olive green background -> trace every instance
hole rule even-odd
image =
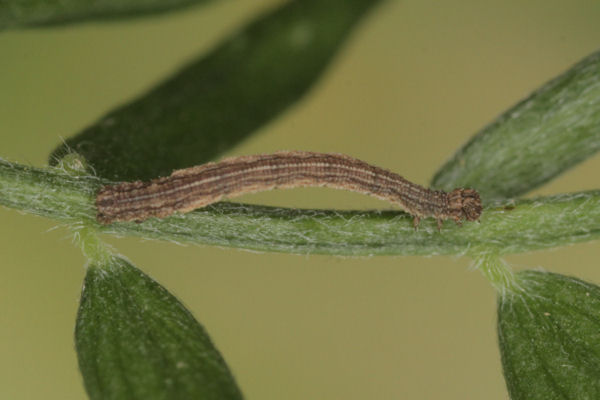
[[[405,257],[349,258],[274,254],[136,240],[108,238],[118,250],[180,298],[207,329],[228,362],[248,399],[390,399],[395,398],[506,399],[495,329],[495,295],[490,285],[470,265],[470,259],[446,257]],[[593,1],[507,1],[503,2],[390,0],[364,20],[320,81],[304,100],[231,152],[230,156],[293,149],[346,153],[397,172],[418,183],[427,184],[433,173],[468,137],[508,107],[586,55],[600,48],[600,3]],[[55,28],[0,32],[0,157],[40,166],[60,140],[77,132],[114,107],[136,97],[263,10],[282,2],[273,0],[249,1],[227,0],[162,16],[108,23],[89,23]],[[0,208],[0,399],[85,399],[73,344],[74,324],[85,261],[66,230],[51,221]],[[591,243],[507,258],[515,269],[540,268],[571,275],[600,284],[599,243]],[[354,194],[324,189],[299,189],[246,196],[241,201],[294,207],[389,208],[388,204]],[[549,194],[600,188],[600,157],[592,158],[534,193]]]

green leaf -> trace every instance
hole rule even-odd
[[[107,19],[136,16],[144,14],[164,12],[198,3],[205,3],[210,0],[96,0],[92,1],[70,0],[6,0],[0,2],[0,30],[5,28],[30,26],[51,25],[82,21],[94,19]]]
[[[600,149],[600,51],[584,59],[563,74],[549,82],[529,97],[510,109],[476,135],[453,156],[435,175],[432,182],[433,187],[449,190],[456,187],[471,187],[477,189],[485,200],[515,197],[527,192],[550,180],[567,169],[589,157]]]
[[[0,159],[0,205],[78,225],[83,224],[104,233],[170,241],[235,247],[256,250],[306,254],[311,253],[345,255],[395,255],[478,254],[485,253],[502,254],[517,253],[600,239],[600,191],[594,191],[491,204],[484,209],[480,223],[469,222],[460,227],[447,221],[440,233],[433,219],[422,220],[418,232],[413,229],[411,215],[398,211],[348,211],[293,209],[245,205],[236,203],[220,203],[185,214],[178,214],[162,219],[151,218],[141,223],[116,223],[104,226],[96,222],[95,194],[102,185],[109,183],[92,176],[72,176],[57,168],[42,169],[9,163]]]
[[[529,271],[517,274],[517,283],[522,287],[521,291],[509,292],[499,299],[498,314],[498,333],[505,377],[511,398],[515,400],[549,400],[556,399],[591,400],[600,398],[600,287],[577,279],[556,274]]]
[[[367,11],[377,4],[379,0],[305,0],[287,2],[284,6],[258,19],[223,43],[209,54],[190,64],[171,78],[135,101],[108,114],[94,125],[67,141],[52,154],[51,163],[73,150],[82,154],[95,169],[98,175],[117,181],[153,178],[170,174],[173,170],[206,162],[238,143],[300,99],[319,77],[353,27]]]
[[[93,264],[88,267],[76,324],[76,347],[80,366],[87,392],[93,400],[122,399],[126,400],[177,399],[242,399],[241,395],[227,366],[202,327],[182,304],[164,288],[122,258],[112,257],[102,264]]]

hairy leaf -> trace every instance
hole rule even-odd
[[[516,197],[535,188],[600,150],[600,51],[587,57],[563,74],[543,86],[529,97],[510,109],[476,135],[455,154],[434,176],[432,186],[451,191],[453,187],[471,187],[477,189],[485,200]]]
[[[556,399],[591,400],[600,398],[600,287],[571,277],[548,273],[527,271],[517,274],[517,283],[522,289],[509,292],[499,299],[498,314],[498,333],[505,377],[512,400],[551,400]]]
[[[153,178],[170,174],[173,170],[206,162],[238,143],[301,98],[320,75],[353,27],[367,11],[377,4],[379,0],[305,0],[287,2],[284,6],[258,19],[220,45],[209,54],[190,64],[171,78],[133,102],[111,112],[95,124],[69,140],[52,154],[51,162],[55,162],[71,150],[81,153],[95,169],[98,175],[117,181]]]
[[[227,366],[202,327],[182,304],[164,288],[122,258],[112,257],[102,264],[94,263],[88,267],[76,323],[76,345],[80,367],[87,392],[93,400],[210,399],[242,399],[241,395]]]

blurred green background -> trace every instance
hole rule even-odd
[[[469,270],[470,259],[446,257],[415,257],[345,258],[252,253],[247,251],[108,238],[118,250],[180,298],[206,328],[229,363],[247,399],[308,399],[471,398],[506,399],[495,329],[495,293],[478,272]],[[397,172],[418,183],[427,184],[433,173],[466,139],[508,107],[586,55],[600,48],[600,4],[596,1],[507,1],[503,2],[390,0],[364,20],[319,82],[304,100],[232,151],[230,155],[262,153],[290,149],[346,153]],[[41,166],[58,143],[88,125],[109,110],[137,96],[265,10],[283,2],[274,0],[236,1],[232,0],[147,18],[0,33],[0,157]],[[74,352],[73,331],[85,261],[66,230],[51,221],[0,208],[0,399],[86,399]],[[591,243],[507,258],[514,268],[544,268],[600,284],[599,243]],[[355,194],[323,189],[299,189],[246,196],[241,201],[294,207],[386,208],[390,205]],[[533,194],[549,194],[599,188],[600,158],[594,157]]]

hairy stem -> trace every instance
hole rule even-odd
[[[141,223],[121,222],[103,226],[96,221],[95,194],[105,182],[93,176],[73,176],[57,168],[43,169],[33,168],[0,160],[0,204],[9,207],[71,224],[81,224],[107,234],[190,243],[226,246],[246,249],[304,254],[311,253],[353,256],[382,255],[414,255],[463,254],[474,255],[519,253],[597,239],[600,235],[600,191],[594,191],[485,205],[480,223],[468,222],[461,227],[448,222],[439,233],[434,220],[423,220],[418,231],[414,231],[411,216],[399,211],[358,211],[306,210],[256,206],[233,203],[220,203],[183,215],[175,215],[162,219],[153,218]]]

